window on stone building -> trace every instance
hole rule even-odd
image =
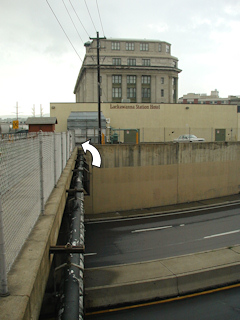
[[[142,76],[142,102],[151,102],[151,76],[144,76],[146,75]]]
[[[151,76],[142,76],[142,84],[150,84],[151,82]]]
[[[164,97],[164,89],[161,89],[161,97]]]
[[[134,51],[134,43],[132,42],[126,42],[126,50],[130,51]]]
[[[120,42],[112,42],[112,50],[120,50]]]
[[[136,82],[136,76],[134,75],[127,75],[127,84],[135,84]]]
[[[130,66],[136,66],[136,59],[132,58],[134,59],[130,58],[127,60],[127,64]]]
[[[161,77],[161,84],[164,84],[164,77]]]
[[[122,76],[120,75],[112,75],[112,83],[115,84],[121,84],[122,82]]]
[[[140,43],[140,51],[148,51],[149,50],[149,46],[148,43]]]
[[[162,50],[162,44],[160,42],[159,47],[159,52],[163,51]]]
[[[112,98],[121,98],[122,94],[122,88],[120,87],[113,87],[112,90]]]
[[[150,98],[150,94],[151,92],[150,88],[142,88],[142,98],[144,99],[145,98],[149,99]]]
[[[112,59],[113,65],[121,65],[121,58],[114,58]]]
[[[150,59],[142,59],[142,65],[145,66],[150,66]]]
[[[131,102],[136,102],[136,75],[127,75],[127,99],[130,99]]]
[[[170,45],[166,45],[166,53],[170,53]]]
[[[133,99],[131,98],[135,99],[136,97],[136,87],[128,87],[127,90],[127,98],[129,99]]]

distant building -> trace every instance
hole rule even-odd
[[[228,98],[221,98],[219,97],[219,93],[216,88],[213,92],[212,90],[210,95],[204,94],[189,93],[178,99],[178,103],[180,103],[187,104],[185,103],[196,104],[240,104],[240,97],[238,96],[228,96]]]
[[[177,103],[178,99],[178,75],[181,71],[178,67],[178,59],[171,55],[171,46],[168,42],[152,40],[120,39],[101,39],[100,46],[101,101],[104,102],[161,103]],[[86,51],[83,63],[78,76],[74,90],[76,97],[76,102],[98,102],[97,71],[97,40],[85,43]]]
[[[47,132],[54,132],[55,130],[55,126],[58,122],[56,117],[30,117],[26,120],[26,124],[29,125],[29,132],[40,132],[38,131]]]
[[[2,122],[0,122],[0,134],[5,134],[10,132],[10,128],[9,124]]]

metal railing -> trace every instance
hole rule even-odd
[[[1,206],[0,215],[0,241],[0,259],[1,257],[0,272],[1,282],[0,293],[5,294],[2,284],[4,275],[4,269],[6,274],[10,269],[36,222],[40,214],[44,214],[44,207],[65,166],[75,146],[74,132],[54,133],[42,133],[35,134],[29,134],[24,137],[20,137],[12,135],[0,139],[0,202]]]

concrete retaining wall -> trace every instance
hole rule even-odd
[[[8,284],[10,296],[0,298],[0,313],[1,320],[27,320],[38,319],[51,265],[52,258],[49,254],[49,247],[56,244],[57,241],[67,197],[66,189],[69,189],[72,178],[72,171],[75,166],[75,162],[77,155],[77,149],[76,147],[62,174],[45,207],[44,214],[40,216],[34,228],[10,271],[8,275]]]
[[[128,304],[164,298],[173,297],[217,287],[232,284],[240,281],[240,247],[236,246],[232,248],[227,248],[166,259],[145,262],[133,264],[87,269],[85,271],[85,304],[87,309],[105,307],[111,307],[123,304]]]
[[[102,163],[101,168],[91,167],[91,193],[90,197],[86,197],[85,206],[86,213],[95,213],[128,210],[182,203],[195,201],[234,194],[238,193],[240,189],[240,142],[215,142],[213,143],[158,143],[134,145],[107,145],[97,146],[102,158]],[[91,158],[88,152],[88,161],[91,162]]]

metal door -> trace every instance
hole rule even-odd
[[[226,139],[226,129],[215,129],[215,141],[225,141]]]
[[[124,143],[137,143],[136,138],[137,140],[137,130],[130,129],[128,130],[124,130]],[[140,130],[138,130],[138,140],[140,135]]]

